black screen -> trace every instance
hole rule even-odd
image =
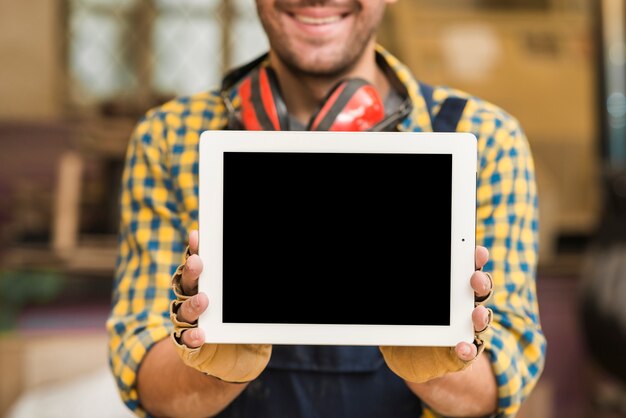
[[[228,323],[375,324],[398,325],[450,325],[450,280],[452,156],[437,154],[382,154],[225,152],[224,157],[223,281],[223,322]]]

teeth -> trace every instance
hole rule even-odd
[[[296,13],[295,18],[299,21],[307,24],[320,25],[327,24],[336,22],[342,19],[340,15],[336,15],[324,17],[313,17],[298,15]]]

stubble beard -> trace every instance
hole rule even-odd
[[[327,53],[322,57],[323,51],[313,57],[303,57],[296,51],[288,45],[284,45],[280,42],[271,46],[276,56],[281,62],[292,74],[304,77],[315,78],[336,78],[348,73],[362,60],[368,46],[374,38],[375,30],[371,30],[368,34],[360,39],[355,39],[351,45],[344,45],[333,52],[333,56],[329,57]]]
[[[373,22],[369,22],[370,27],[354,28],[355,37],[347,40],[346,44],[340,46],[331,51],[324,51],[325,47],[323,40],[319,42],[319,50],[312,56],[306,56],[283,34],[281,29],[273,25],[272,19],[264,19],[265,15],[259,7],[259,16],[269,39],[271,48],[274,54],[289,71],[297,76],[315,78],[335,78],[347,73],[358,64],[363,57],[368,47],[373,41],[377,29],[382,19],[382,14]],[[295,2],[302,6],[332,4],[335,0],[279,0],[277,8],[280,8],[281,1],[288,3]],[[362,7],[357,0],[353,0],[351,7],[357,15],[362,11]],[[271,10],[268,15],[272,15]]]

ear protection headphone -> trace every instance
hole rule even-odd
[[[396,125],[410,113],[412,105],[405,88],[383,58],[377,55],[377,62],[386,73],[392,85],[403,97],[403,103],[397,110],[386,116],[383,102],[373,85],[362,79],[348,79],[339,81],[327,94],[316,112],[312,115],[306,129],[316,131],[389,131],[394,129]],[[223,99],[229,112],[229,129],[262,130],[289,130],[289,116],[276,75],[270,67],[261,65],[268,55],[263,55],[250,63],[236,69],[227,74],[223,81],[221,91]],[[237,85],[241,104],[240,111],[236,112],[230,100],[230,90]]]

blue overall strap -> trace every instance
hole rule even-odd
[[[456,97],[447,98],[441,105],[439,112],[435,115],[433,114],[434,104],[433,94],[434,90],[433,87],[427,84],[420,82],[420,89],[425,100],[432,126],[434,132],[456,132],[458,124],[461,118],[467,103],[467,99]]]

